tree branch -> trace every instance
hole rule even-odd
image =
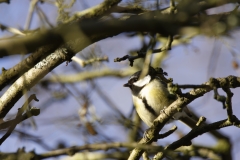
[[[2,73],[0,76],[0,91],[7,85],[13,82],[18,78],[24,73],[33,67],[40,61],[44,58],[46,58],[47,55],[51,53],[55,50],[57,46],[51,45],[46,45],[48,46],[41,47],[35,51],[35,52],[19,63],[13,67],[9,69],[6,70],[5,68],[2,69]]]
[[[32,100],[38,101],[38,99],[37,99],[35,94],[34,94],[32,95],[28,98],[28,99],[23,105],[22,107],[18,109],[18,112],[15,119],[13,121],[7,132],[0,140],[0,145],[10,136],[12,132],[15,128],[17,124],[21,122],[23,119],[22,113],[28,108],[26,108]],[[36,116],[40,114],[40,110],[35,108],[31,108],[28,113],[30,113],[29,117],[34,116],[32,115]]]
[[[223,89],[226,93],[227,95],[225,107],[226,105],[226,107],[228,118],[229,121],[232,122],[233,115],[232,104],[232,100],[233,94],[230,89],[226,87],[227,88],[224,87]]]
[[[117,143],[108,143],[92,144],[81,146],[74,146],[70,148],[66,148],[53,151],[47,152],[48,153],[39,154],[39,157],[42,158],[47,158],[54,157],[62,155],[73,155],[78,152],[85,150],[92,150],[90,151],[99,150],[105,150],[117,148],[132,148],[136,147],[140,148],[144,150],[151,150],[153,151],[162,150],[164,149],[160,146],[144,145],[140,145],[137,143],[119,143],[115,142]]]
[[[90,41],[94,42],[108,37],[114,36],[123,32],[138,32],[156,32],[166,36],[170,35],[174,35],[178,33],[183,27],[188,26],[198,26],[202,23],[207,23],[205,18],[202,22],[200,19],[198,23],[195,22],[191,23],[191,17],[199,12],[199,10],[194,11],[190,10],[189,12],[189,6],[184,6],[188,8],[179,8],[178,13],[173,15],[169,15],[161,14],[161,11],[152,11],[148,12],[138,15],[134,15],[119,19],[98,20],[89,18],[88,20],[84,20],[79,22],[75,22],[68,24],[62,25],[54,29],[45,31],[39,31],[38,33],[20,38],[16,38],[11,40],[5,41],[0,44],[0,49],[1,57],[6,56],[13,54],[22,54],[29,53],[33,51],[37,48],[44,45],[51,44],[59,45],[80,38],[85,40],[80,42]],[[237,0],[233,0],[227,1],[222,0],[209,4],[204,2],[204,6],[197,7],[204,10],[209,8],[213,6],[213,5],[218,6],[221,4],[224,4],[232,2],[237,2]],[[240,24],[238,21],[233,26],[227,23],[227,18],[222,21],[226,26],[226,28],[232,28]],[[75,52],[82,50],[82,47],[79,47],[77,44],[73,46]],[[183,19],[181,15],[182,14],[181,10],[186,14],[187,18]],[[209,17],[209,23],[214,23],[209,25],[209,27],[214,25],[217,22],[211,22]],[[240,15],[236,15],[237,19]],[[203,33],[206,31],[202,31]],[[225,32],[221,32],[222,34]]]
[[[162,139],[170,135],[176,131],[177,130],[177,126],[174,125],[170,130],[162,134],[159,134],[157,137],[157,139]]]
[[[68,23],[79,19],[83,20],[81,19],[94,18],[98,18],[98,17],[108,13],[109,11],[119,3],[122,1],[120,0],[105,0],[100,4],[98,5],[93,7],[80,12],[75,13],[71,18],[64,22],[64,23]]]
[[[108,12],[113,13],[124,13],[139,14],[145,12],[149,11],[147,10],[146,10],[143,8],[139,6],[128,6],[124,7],[120,6],[115,6]]]
[[[87,60],[83,60],[75,56],[73,56],[72,59],[74,61],[80,65],[82,67],[84,67],[95,62],[100,62],[107,61],[108,63],[109,60],[107,56],[101,57],[92,58]]]
[[[15,28],[6,26],[7,25],[0,24],[0,29],[4,31],[5,30],[6,30],[14,34],[19,35],[25,35],[25,33],[24,33],[20,30]]]
[[[58,82],[67,83],[76,83],[81,81],[93,79],[97,78],[110,76],[115,77],[124,77],[129,76],[136,72],[138,70],[135,68],[126,68],[128,69],[120,70],[103,69],[99,71],[91,71],[83,72],[75,74],[69,75],[61,75],[53,76],[47,79],[42,81],[44,83],[60,83]]]
[[[232,125],[236,126],[240,128],[240,122],[234,115],[233,122],[228,121],[228,119],[216,122],[211,124],[205,125],[196,126],[196,127],[192,129],[189,133],[180,139],[174,142],[165,148],[165,150],[174,150],[182,146],[187,146],[191,145],[191,140],[204,133],[214,130],[220,129],[225,127],[232,126]],[[154,158],[155,160],[159,160],[163,158],[164,156],[164,152],[159,152]]]
[[[23,70],[28,71],[17,80],[4,94],[0,99],[0,118],[4,117],[23,94],[24,90],[29,90],[33,86],[49,72],[60,64],[65,61],[71,61],[72,56],[89,45],[101,39],[108,37],[109,35],[104,34],[104,35],[101,34],[97,35],[93,34],[92,37],[87,37],[81,30],[77,25],[67,25],[61,26],[49,31],[41,31],[35,34],[19,38],[11,39],[0,43],[0,57],[6,56],[11,54],[22,53],[28,53],[33,51],[40,46],[45,45],[51,44],[56,47],[66,42],[66,44],[62,45],[60,49],[56,50],[54,53],[50,54],[52,52],[47,52],[48,56],[37,63],[34,68],[30,69],[27,67]],[[11,75],[9,71],[9,80],[15,75]],[[65,31],[66,35],[62,37],[60,33],[64,33]],[[19,73],[17,70],[12,69],[15,73]],[[32,60],[31,66],[35,64]],[[71,33],[67,33],[70,28]],[[5,79],[5,76],[3,72],[3,79]],[[112,2],[106,1],[112,4]],[[35,60],[39,60],[37,57]],[[108,5],[104,7],[109,7]],[[84,12],[87,14],[89,12]],[[6,70],[5,74],[8,72]]]
[[[128,59],[130,63],[130,66],[133,66],[134,59],[135,60],[139,58],[143,58],[146,57],[147,51],[137,51],[136,54],[137,52],[137,56],[132,56],[126,55],[120,58],[116,57],[118,58],[114,59],[114,62],[120,62],[125,60]],[[162,52],[167,50],[171,50],[172,46],[171,47],[173,40],[173,36],[171,35],[169,35],[167,41],[167,42],[162,48],[158,49],[152,49],[151,47],[152,51],[151,49],[151,54],[156,53]],[[175,9],[175,4],[173,3],[171,3],[170,10],[170,14],[174,14],[173,13]]]
[[[120,62],[125,60],[128,59],[130,63],[130,66],[133,66],[134,59],[135,60],[139,58],[144,58],[147,52],[145,51],[139,51],[135,53],[137,53],[137,56],[134,56],[126,55],[120,58],[118,57],[114,59],[114,62]],[[151,54],[152,53],[158,53],[166,50],[165,47],[161,47],[163,48],[157,49],[152,50]]]
[[[9,4],[10,2],[10,0],[0,0],[0,3],[5,3]]]
[[[30,110],[25,112],[19,120],[18,124],[27,119],[33,116],[38,116],[40,112],[41,111],[37,108],[30,108]],[[5,129],[12,125],[13,124],[15,120],[13,120],[15,119],[4,122],[0,124],[0,130]]]
[[[204,83],[204,85],[209,85],[212,87],[210,88],[202,88],[194,89],[189,92],[185,94],[183,94],[169,106],[163,110],[159,116],[154,120],[153,124],[148,130],[148,132],[145,137],[140,140],[139,144],[149,144],[153,142],[155,138],[163,127],[174,115],[176,113],[185,106],[197,98],[201,97],[202,96],[206,93],[212,90],[211,88],[215,87],[220,88],[224,87],[235,88],[240,86],[240,78],[238,77],[233,76],[229,76],[225,78],[210,79],[208,82]],[[129,157],[129,160],[138,159],[139,159],[143,152],[142,150],[138,149],[134,149]],[[220,124],[229,126],[230,125],[234,125],[236,124],[228,121],[223,123],[221,120]],[[235,118],[236,122],[238,122],[239,121]],[[235,123],[238,125],[239,125],[239,123]]]

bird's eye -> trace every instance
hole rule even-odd
[[[133,80],[135,83],[138,79],[139,78],[134,78]]]
[[[132,83],[136,82],[138,79],[139,78],[135,78],[131,79]]]
[[[132,84],[138,80],[138,78],[131,78],[129,81],[130,84]]]

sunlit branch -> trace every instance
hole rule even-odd
[[[62,61],[65,61],[70,59],[62,50],[58,50],[51,54],[41,61],[28,71],[15,81],[1,97],[0,100],[0,118],[4,118],[5,116],[14,105],[22,96],[25,90],[28,90],[32,87],[37,83],[47,74],[55,67],[62,63]],[[58,61],[55,59],[59,59]]]
[[[75,56],[74,57],[73,55],[72,60],[76,62],[82,67],[84,67],[90,64],[92,64],[96,62],[100,62],[107,61],[108,63],[109,60],[107,56],[102,57],[98,57],[86,60],[83,60]]]
[[[18,29],[11,27],[5,26],[7,25],[0,24],[0,29],[4,31],[5,30],[6,30],[12,33],[17,35],[21,35],[23,36],[26,34]]]
[[[202,116],[201,116],[198,121],[196,125],[196,126],[200,126],[202,124],[206,121],[206,118]]]
[[[98,17],[103,15],[107,13],[108,13],[109,10],[120,2],[122,1],[120,0],[105,0],[100,4],[98,5],[93,7],[80,12],[75,13],[72,17],[65,21],[65,23],[68,23],[78,19],[82,19],[91,18],[89,17],[94,18],[92,17],[98,18]]]
[[[55,50],[56,46],[52,45],[48,45],[40,48],[35,51],[35,52],[30,55],[25,59],[11,68],[6,70],[7,69],[3,69],[2,72],[2,74],[0,76],[0,89],[1,91],[4,87],[12,82],[13,82],[24,73],[36,65],[37,63],[38,62],[47,56],[47,55]]]

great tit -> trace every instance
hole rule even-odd
[[[167,88],[167,84],[159,74],[154,68],[150,67],[149,67],[147,75],[142,78],[140,78],[140,76],[142,72],[140,71],[137,72],[132,75],[129,79],[127,83],[122,86],[131,88],[133,103],[134,105],[138,114],[143,121],[144,122],[150,127],[152,123],[157,117],[160,113],[160,111],[169,106],[172,102],[176,100],[176,97],[175,97],[169,92]],[[197,121],[197,120],[192,117],[191,112],[186,108],[188,107],[184,107],[184,109],[180,112],[177,113],[171,118],[174,119],[180,120],[187,125],[192,128],[196,125]]]

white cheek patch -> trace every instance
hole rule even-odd
[[[144,77],[144,78],[137,81],[133,83],[135,86],[142,87],[150,82],[151,78],[151,76],[149,75],[147,76]]]

